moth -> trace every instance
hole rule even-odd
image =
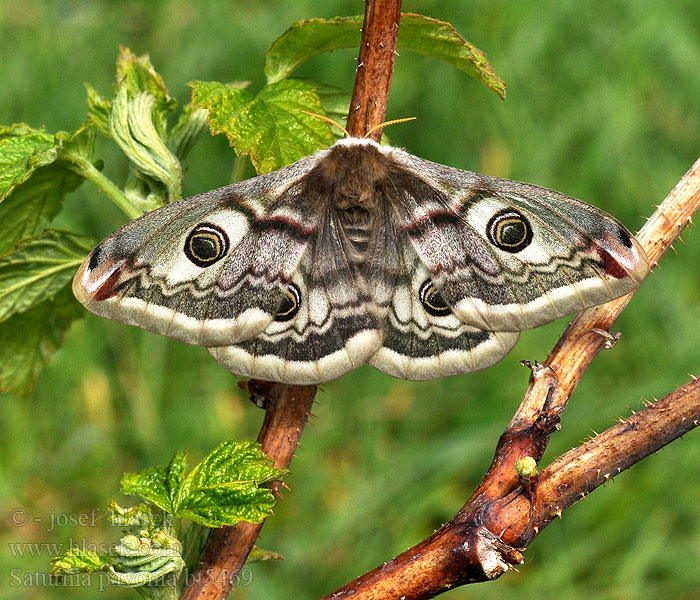
[[[293,384],[313,384],[333,379],[365,363],[395,377],[419,380],[466,373],[494,365],[514,347],[520,332],[588,307],[601,304],[634,290],[648,273],[648,261],[641,246],[624,226],[601,210],[556,191],[440,165],[367,139],[345,138],[326,149],[279,170],[170,204],[125,225],[98,245],[80,266],[73,283],[74,296],[94,313],[187,343],[206,346],[216,360],[236,375]]]

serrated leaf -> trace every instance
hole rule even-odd
[[[48,362],[51,356],[62,344],[65,333],[73,320],[82,317],[85,313],[81,306],[74,298],[67,286],[52,299],[46,300],[26,312],[16,315],[0,324],[0,393],[9,392],[21,397],[27,397],[40,373]]]
[[[90,161],[93,155],[95,131],[92,126],[85,124],[73,134],[59,132],[54,136],[22,126],[4,129],[6,135],[0,145],[5,144],[5,154],[0,148],[0,163],[3,158],[8,159],[13,153],[9,146],[15,149],[24,148],[24,158],[16,160],[12,167],[6,163],[0,165],[0,173],[14,172],[16,176],[14,182],[5,192],[4,197],[0,196],[0,256],[13,250],[16,243],[37,233],[61,210],[63,198],[79,186],[84,180],[70,169],[75,161]]]
[[[150,467],[137,473],[128,472],[124,473],[120,483],[122,493],[141,497],[168,512],[174,512],[170,496],[170,492],[168,485],[167,467],[163,465],[154,467]]]
[[[79,161],[91,161],[94,155],[94,150],[97,128],[90,121],[86,121],[75,132],[71,134],[64,132],[57,132],[55,136],[57,155],[57,160],[69,163]]]
[[[273,467],[273,461],[261,451],[259,444],[251,441],[243,442],[228,441],[223,443],[211,453],[186,477],[180,490],[176,508],[178,517],[188,518],[197,523],[211,527],[220,527],[226,525],[233,525],[242,520],[250,522],[259,522],[268,515],[275,500],[270,490],[258,486],[280,478],[287,471]]]
[[[63,198],[79,187],[83,179],[74,173],[56,164],[52,164],[35,171],[31,177],[21,185],[15,188],[12,192],[0,205],[0,256],[12,251],[19,241],[35,234],[61,211]]]
[[[177,451],[168,465],[166,471],[167,481],[167,485],[170,492],[170,496],[173,502],[183,483],[185,476],[184,474],[188,466],[187,452]]]
[[[109,137],[110,135],[108,124],[108,119],[111,108],[111,103],[108,99],[97,92],[91,85],[86,83],[88,108],[88,119],[100,132]]]
[[[277,82],[287,77],[305,61],[323,52],[344,48],[359,48],[361,37],[362,16],[330,19],[309,19],[295,23],[275,41],[266,54],[264,70],[269,84]],[[483,82],[505,99],[505,83],[496,75],[483,52],[464,39],[450,24],[413,13],[406,13],[401,16],[397,49],[421,53],[447,62]]]
[[[317,18],[303,20],[295,23],[275,41],[265,55],[264,64],[264,71],[269,85],[287,78],[301,64],[312,57],[327,51],[342,48],[359,47],[361,37],[362,17],[337,17],[329,20]]]
[[[160,465],[148,468],[137,473],[125,473],[121,481],[121,492],[129,495],[140,496],[167,512],[175,514],[177,498],[184,477],[184,473],[188,464],[186,452],[177,452],[167,466]]]
[[[172,495],[169,487],[168,466],[159,465],[145,469],[137,473],[128,472],[124,473],[120,483],[122,493],[135,496],[139,496],[152,503],[167,512],[175,513],[171,497]]]
[[[506,94],[505,83],[497,76],[483,52],[467,41],[457,32],[451,24],[417,14],[407,13],[402,15],[399,30],[398,47],[439,59],[449,63],[471,76],[483,82],[504,100]]]
[[[344,126],[344,122],[348,114],[351,97],[351,93],[347,90],[321,82],[310,79],[300,79],[313,87],[320,99],[325,115]],[[333,127],[333,132],[337,133],[337,129]]]
[[[302,111],[324,114],[321,102],[312,85],[299,80],[288,79],[267,86],[253,98],[243,90],[227,87],[222,84],[195,82],[193,96],[193,104],[209,109],[210,127],[213,133],[225,133],[238,155],[249,154],[258,173],[271,172],[332,144],[334,139],[327,123]]]
[[[177,101],[169,95],[163,79],[156,71],[151,62],[148,53],[138,57],[129,48],[121,46],[117,62],[117,86],[124,84],[130,97],[135,96],[141,92],[146,92],[152,95],[155,99],[153,110],[153,123],[159,135],[163,134],[165,130],[165,115],[174,109],[177,105]]]
[[[12,189],[30,177],[33,171],[43,165],[41,161],[36,160],[38,156],[51,149],[54,145],[54,136],[43,131],[34,129],[24,124],[16,124],[9,127],[0,127],[0,202],[6,197]]]
[[[66,552],[51,559],[50,563],[52,567],[51,574],[55,576],[83,573],[93,573],[105,570],[113,564],[114,560],[106,555],[102,555],[83,547],[73,546]]]
[[[197,81],[187,84],[193,88],[191,105],[204,109],[208,109],[208,120],[212,134],[226,132],[230,117],[241,107],[253,101],[254,96],[242,88],[239,82],[228,83]]]
[[[23,240],[15,251],[0,258],[0,323],[16,313],[21,313],[52,297],[72,280],[76,269],[96,243],[91,238],[59,230],[48,230],[40,235]]]

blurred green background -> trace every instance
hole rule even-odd
[[[602,207],[635,231],[700,154],[700,4],[697,0],[449,2],[405,0],[404,9],[448,21],[484,52],[508,86],[507,101],[448,65],[406,52],[398,55],[388,118],[418,116],[418,121],[389,128],[392,143],[433,161],[551,187]],[[543,360],[565,326],[566,320],[524,334],[513,352],[495,367],[475,374],[423,383],[397,381],[365,367],[323,387],[283,496],[264,529],[259,545],[283,553],[285,561],[247,566],[235,597],[249,599],[317,598],[416,543],[456,513],[486,470],[499,436],[522,397],[529,376],[518,360]],[[89,598],[97,588],[51,586],[44,575],[49,557],[65,543],[107,545],[119,537],[101,517],[84,527],[61,524],[105,506],[117,493],[121,472],[167,462],[177,448],[198,459],[227,437],[255,438],[262,415],[202,348],[189,347],[89,315],[76,324],[28,400],[0,397],[0,598]],[[361,1],[110,1],[0,2],[0,124],[22,121],[52,130],[75,130],[86,117],[84,81],[111,96],[115,60],[120,43],[139,54],[147,52],[177,99],[187,102],[190,80],[251,80],[253,91],[263,85],[262,55],[276,37],[297,19],[362,13]],[[612,481],[569,510],[528,547],[524,566],[496,581],[450,591],[445,599],[700,598],[700,450],[698,434],[693,432]],[[614,350],[601,353],[580,384],[546,455],[547,462],[641,405],[641,398],[661,397],[700,371],[700,232],[691,228],[642,288],[614,328],[625,333]],[[88,183],[68,199],[59,225],[101,238],[125,222],[125,217]],[[205,135],[189,160],[184,192],[191,194],[227,184],[234,156],[223,137]],[[299,73],[351,89],[357,52],[350,49],[314,58]],[[102,140],[99,150],[110,176],[122,183],[127,165],[111,143]],[[13,509],[25,510],[29,521],[22,527],[9,523]],[[134,591],[107,589],[101,598],[128,598]]]

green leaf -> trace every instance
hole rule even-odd
[[[125,191],[131,202],[144,211],[153,209],[164,204],[166,199],[163,192],[167,189],[167,201],[172,202],[180,200],[182,174],[180,162],[166,146],[154,123],[155,112],[155,97],[149,93],[142,92],[130,97],[126,84],[119,88],[113,104],[109,119],[109,126],[111,135],[138,171],[145,186],[133,185]]]
[[[168,466],[159,466],[148,468],[138,473],[125,473],[121,483],[122,492],[131,495],[138,495],[178,518],[187,518],[197,523],[211,527],[234,524],[241,520],[258,522],[268,515],[274,499],[269,489],[259,487],[280,478],[287,470],[275,468],[271,459],[263,453],[256,442],[242,442],[228,441],[223,443],[207,456],[185,478],[184,473],[187,467],[187,454],[178,451]]]
[[[267,86],[254,97],[242,90],[214,82],[195,82],[192,103],[209,110],[210,127],[213,134],[224,132],[238,155],[249,154],[258,173],[270,172],[332,144],[334,139],[327,123],[302,111],[324,114],[321,102],[312,85],[299,80],[289,79]]]
[[[313,87],[320,99],[325,115],[344,126],[346,118],[348,114],[351,97],[351,93],[345,89],[309,79],[300,79]],[[344,134],[336,128],[332,128],[333,133],[340,137]]]
[[[97,92],[91,85],[86,83],[88,108],[88,120],[102,133],[107,136],[110,136],[108,121],[109,114],[111,110],[111,103],[108,99]]]
[[[236,113],[241,107],[246,105],[254,100],[254,96],[244,89],[240,82],[227,83],[196,81],[187,84],[193,88],[191,105],[204,109],[208,109],[208,116],[209,124],[212,134],[226,132],[232,115]]]
[[[361,37],[362,16],[330,19],[309,19],[295,23],[275,41],[266,54],[264,70],[269,84],[277,82],[287,77],[305,61],[323,52],[341,48],[359,48]],[[450,24],[413,13],[406,13],[401,16],[397,49],[421,53],[445,61],[483,82],[505,99],[505,83],[496,75],[483,52],[464,39]]]
[[[184,478],[184,472],[187,467],[187,454],[183,452],[177,452],[169,464],[165,466],[150,467],[138,473],[125,473],[121,481],[121,491],[126,494],[140,496],[169,513],[176,513],[176,505],[178,494]]]
[[[50,563],[52,567],[51,574],[55,576],[66,575],[81,573],[93,573],[105,570],[113,564],[115,560],[108,556],[97,553],[84,547],[74,546],[66,552],[51,559]]]
[[[73,320],[82,317],[85,313],[80,304],[74,299],[70,290],[67,286],[53,298],[45,301],[21,314],[17,314],[0,324],[0,393],[9,392],[25,398],[29,393],[40,373],[49,361],[50,357],[62,344],[65,333]]]
[[[55,136],[23,126],[3,129],[5,136],[0,142],[0,179],[10,172],[14,181],[0,197],[0,256],[12,250],[17,242],[37,233],[61,210],[63,198],[82,184],[82,178],[72,170],[76,160],[89,165],[93,154],[95,129],[85,124],[73,134],[58,132]]]
[[[13,188],[25,181],[29,178],[34,170],[46,164],[42,159],[45,152],[51,149],[54,145],[54,136],[42,130],[36,130],[24,124],[16,124],[8,127],[0,127],[0,201],[7,197]]]
[[[137,56],[128,48],[120,46],[120,52],[117,61],[117,85],[126,87],[128,97],[135,96],[142,92],[146,92],[154,97],[153,114],[153,123],[159,135],[163,135],[166,126],[165,115],[173,110],[177,105],[177,101],[169,96],[167,88],[162,77],[158,74],[150,61],[148,54]]]
[[[265,55],[264,64],[264,71],[268,84],[276,83],[286,78],[301,64],[312,57],[327,51],[342,48],[359,47],[361,37],[362,17],[338,17],[329,20],[317,18],[300,21],[295,23],[275,41]]]
[[[252,441],[240,442],[228,441],[223,443],[205,458],[185,479],[180,489],[176,506],[178,517],[188,518],[197,523],[211,527],[220,527],[226,525],[233,525],[240,521],[259,522],[268,515],[274,502],[274,497],[269,489],[259,486],[280,478],[287,470],[274,468],[272,460],[261,451],[259,444]]]
[[[177,451],[166,469],[167,482],[167,486],[170,493],[171,503],[174,503],[185,478],[184,473],[188,466],[187,452]],[[170,511],[174,513],[176,511]]]
[[[273,551],[267,550],[254,546],[250,552],[246,560],[246,564],[256,562],[260,562],[274,560],[283,560],[284,558],[281,554]]]
[[[92,238],[69,233],[61,230],[48,230],[41,234],[22,241],[15,251],[0,258],[0,323],[16,313],[21,313],[52,297],[72,280],[77,268],[95,244]]]
[[[193,107],[190,103],[185,108],[177,124],[167,136],[167,145],[182,163],[194,146],[207,125],[208,110]]]
[[[506,94],[505,83],[497,76],[483,52],[467,41],[457,32],[451,24],[433,19],[422,15],[407,13],[402,15],[399,30],[398,47],[445,61],[484,83],[504,100]]]
[[[64,132],[57,132],[55,136],[57,154],[56,159],[63,164],[67,163],[72,164],[76,162],[91,161],[94,155],[94,150],[97,128],[90,121],[86,121],[81,127],[72,134]]]
[[[167,467],[162,465],[154,467],[150,467],[137,473],[128,472],[124,473],[120,483],[122,493],[130,495],[139,496],[168,512],[174,512],[170,496],[170,491],[168,487]]]
[[[23,184],[15,189],[0,205],[0,256],[11,251],[19,241],[35,234],[61,211],[64,196],[73,191],[82,183],[83,179],[74,173],[58,165],[54,164],[39,169]]]

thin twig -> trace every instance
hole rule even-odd
[[[412,548],[325,597],[334,600],[351,597],[355,600],[377,600],[390,597],[411,600],[430,598],[456,586],[496,578],[524,559],[521,552],[541,529],[566,508],[609,479],[698,425],[700,417],[700,383],[695,380],[560,458],[527,482],[522,483],[514,467],[516,459],[528,456],[540,460],[552,434],[558,428],[559,417],[582,374],[598,352],[615,338],[606,332],[629,301],[631,294],[605,305],[583,311],[569,326],[544,365],[532,365],[533,376],[523,402],[499,441],[493,463],[476,491],[450,522]],[[675,187],[637,236],[652,265],[656,264],[700,207],[700,158]]]

